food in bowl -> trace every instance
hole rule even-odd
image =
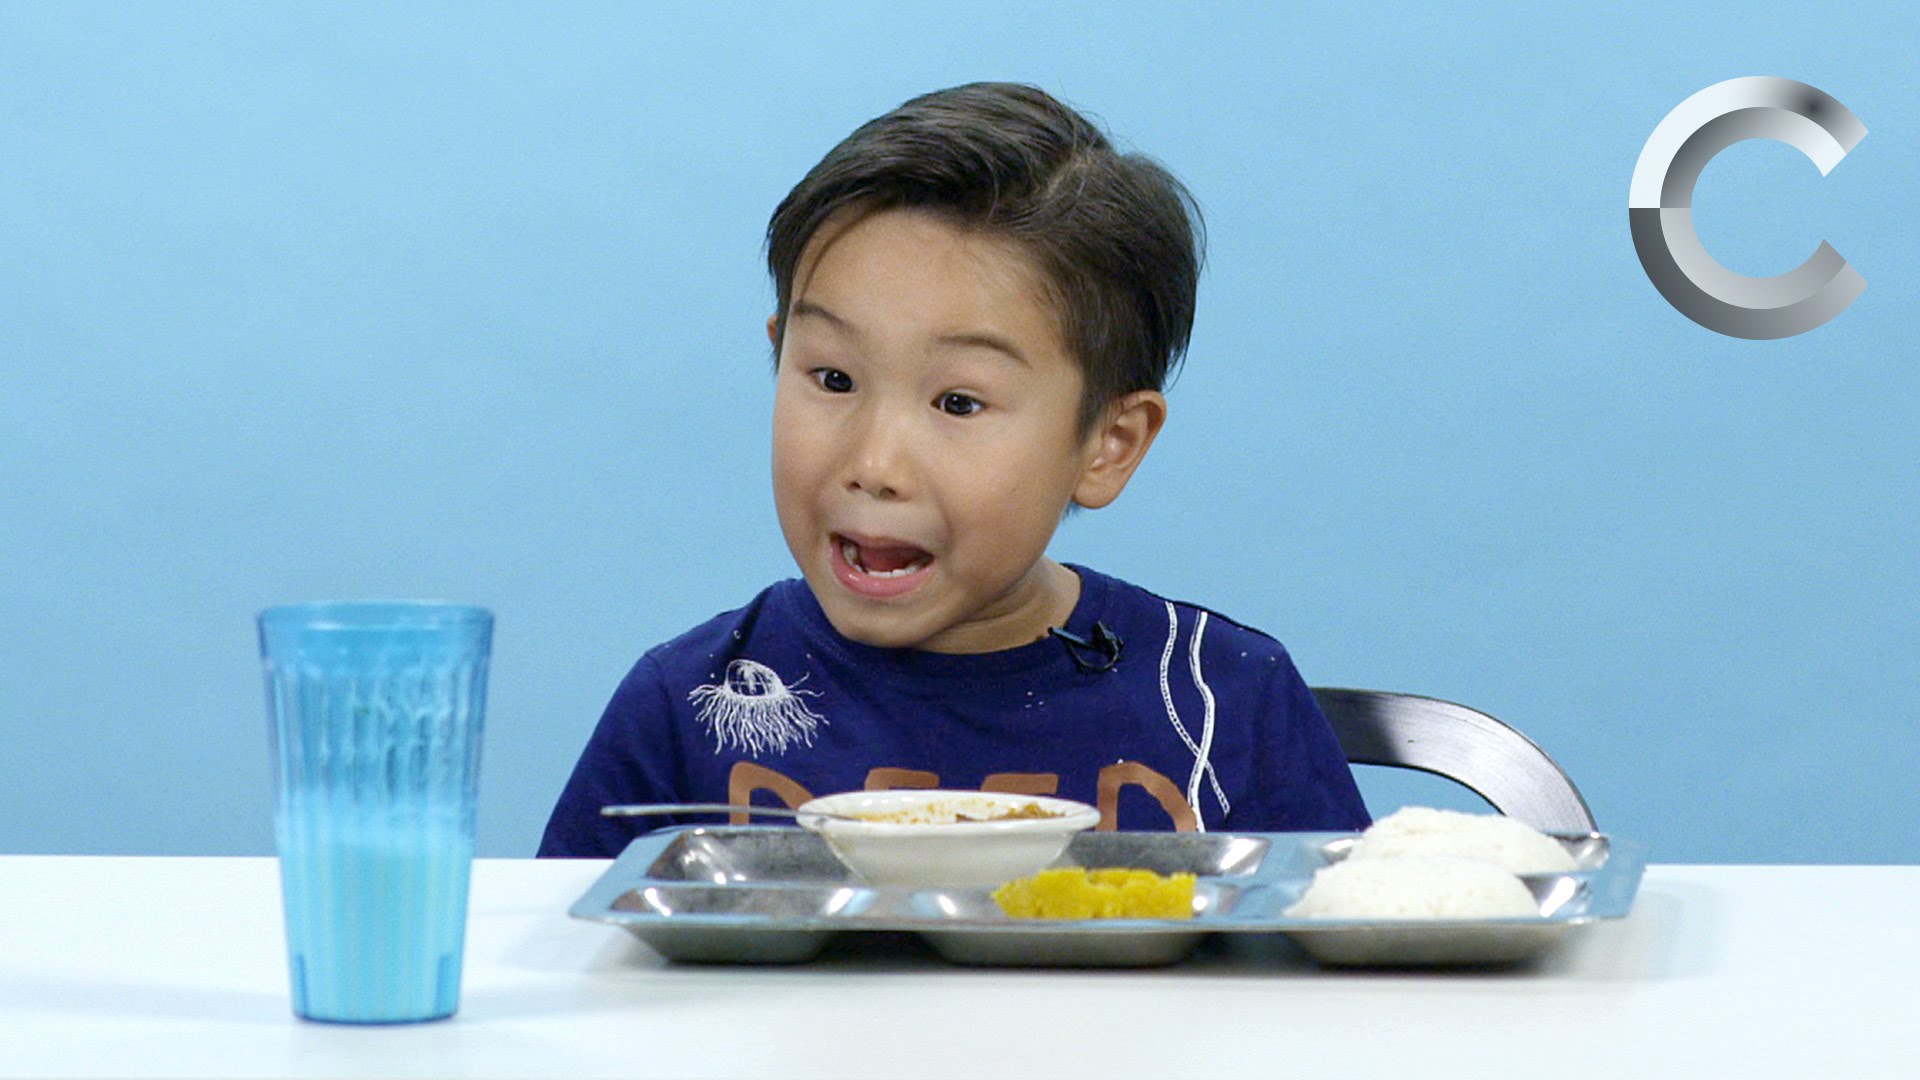
[[[1512,873],[1489,861],[1445,856],[1402,855],[1393,857],[1343,860],[1318,869],[1304,895],[1284,912],[1288,917],[1335,919],[1460,919],[1537,917],[1540,909],[1531,891]]]
[[[811,800],[798,807],[800,825],[818,834],[848,868],[872,885],[919,887],[991,887],[1035,873],[1058,860],[1074,835],[1099,823],[1099,810],[1083,803],[1051,797],[1002,792],[935,790],[847,792]],[[855,818],[844,821],[826,814]]]
[[[1563,844],[1518,820],[1495,814],[1475,814],[1424,807],[1406,807],[1377,821],[1367,829],[1346,856],[1350,861],[1412,855],[1469,858],[1493,863],[1514,874],[1562,873],[1576,869],[1576,861]]]
[[[1011,806],[996,805],[988,806],[941,801],[881,812],[856,812],[848,816],[864,821],[899,824],[957,824],[992,821],[1053,818],[1064,816],[1062,812],[1045,809],[1032,802]]]
[[[1183,872],[1165,876],[1149,870],[1126,868],[1058,868],[1043,870],[1027,878],[1007,882],[991,894],[1002,912],[1012,918],[1077,919],[1131,918],[1192,919],[1196,875]]]

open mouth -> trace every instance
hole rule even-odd
[[[932,554],[916,546],[897,542],[857,540],[843,535],[832,536],[833,562],[837,577],[848,587],[858,593],[871,596],[890,596],[909,591],[918,584],[922,574],[935,560]]]
[[[842,558],[853,568],[871,576],[886,578],[903,577],[922,568],[931,562],[932,556],[923,550],[907,545],[865,546],[841,536],[839,541]]]

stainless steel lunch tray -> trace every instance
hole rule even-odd
[[[790,963],[814,959],[842,934],[917,933],[943,958],[965,964],[1041,966],[1145,966],[1178,962],[1207,934],[1283,934],[1321,963],[1343,965],[1505,964],[1527,959],[1549,948],[1576,926],[1629,914],[1644,867],[1644,848],[1599,834],[1556,836],[1576,860],[1572,872],[1522,876],[1541,906],[1538,917],[1495,919],[1334,920],[1290,918],[1283,913],[1301,896],[1317,869],[1343,857],[1356,840],[1352,833],[1083,833],[1073,840],[1057,866],[1127,867],[1196,874],[1195,915],[1190,919],[1015,920],[1001,915],[988,890],[875,888],[859,880],[812,832],[788,827],[730,826],[664,830],[637,838],[568,912],[575,917],[623,926],[668,959],[685,962]]]

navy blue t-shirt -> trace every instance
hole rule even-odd
[[[1369,820],[1343,754],[1303,680],[1279,641],[1199,607],[1172,601],[1077,565],[1082,594],[1064,629],[1082,640],[1096,641],[1096,624],[1120,640],[1118,660],[1104,671],[1099,648],[1072,648],[1053,635],[1010,650],[981,654],[946,654],[866,646],[838,635],[802,579],[776,583],[753,600],[645,653],[616,691],[551,815],[539,855],[612,858],[638,833],[673,823],[671,818],[605,819],[598,809],[610,803],[699,801],[795,805],[816,794],[898,787],[1007,790],[1064,796],[1101,807],[1103,829],[1269,831],[1362,829]]]

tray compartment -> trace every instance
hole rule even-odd
[[[804,930],[768,924],[755,925],[673,922],[663,920],[620,924],[666,959],[679,963],[712,964],[793,964],[809,962],[819,956],[837,935],[834,930]]]
[[[679,884],[653,884],[627,889],[611,903],[611,918],[668,959],[676,962],[769,964],[805,962],[819,955],[836,935],[835,920],[857,920],[873,908],[877,895],[868,889],[831,885],[742,886]]]
[[[871,890],[844,886],[797,886],[749,887],[661,884],[630,889],[614,901],[612,910],[665,918],[710,917],[763,919],[790,922],[804,922],[859,916],[871,909],[876,895]]]
[[[739,827],[723,829],[698,828],[676,834],[645,870],[645,876],[652,880],[700,882],[718,885],[770,882],[793,883],[851,883],[856,879],[818,835],[795,828]]]
[[[1560,841],[1574,858],[1577,871],[1592,872],[1603,869],[1610,855],[1611,847],[1609,839],[1603,835],[1572,836],[1554,834],[1554,838]]]
[[[1589,876],[1584,874],[1558,874],[1554,875],[1521,875],[1521,881],[1534,895],[1541,917],[1566,921],[1585,915],[1591,908],[1592,895],[1589,885]]]
[[[1201,929],[1171,930],[1157,924],[1150,930],[1106,933],[1080,932],[1046,934],[1043,927],[1015,930],[1004,926],[990,929],[922,931],[920,935],[938,955],[949,962],[972,966],[1015,967],[1155,967],[1177,963],[1189,956],[1206,932]]]
[[[1201,877],[1247,877],[1259,872],[1273,844],[1264,836],[1243,834],[1115,832],[1087,832],[1073,838],[1058,865],[1088,868],[1130,868],[1150,870],[1164,875],[1185,872]]]
[[[907,907],[907,914],[928,924],[953,923],[956,929],[924,929],[920,935],[941,957],[955,963],[982,966],[1068,967],[1130,967],[1161,966],[1182,961],[1211,929],[1210,923],[1230,917],[1247,891],[1240,886],[1199,880],[1196,884],[1192,920],[1125,919],[1089,920],[1012,919],[1002,913],[989,892],[973,890],[915,892]]]
[[[1522,920],[1408,920],[1393,923],[1309,926],[1296,925],[1281,931],[1318,962],[1328,966],[1398,967],[1510,965],[1531,958],[1557,943],[1573,924],[1558,921],[1546,922]]]

